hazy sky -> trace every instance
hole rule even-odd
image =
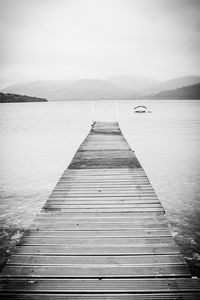
[[[142,75],[161,79],[165,79],[192,74],[200,74],[200,0],[0,0],[0,58],[1,78],[16,80],[33,79],[66,78],[101,77],[116,74],[125,74]]]

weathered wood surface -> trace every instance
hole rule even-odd
[[[54,299],[60,300],[101,299],[117,300],[148,299],[200,299],[200,280],[192,278],[187,266],[169,231],[163,208],[145,173],[135,155],[123,136],[117,123],[103,123],[99,122],[94,124],[89,134],[79,148],[68,168],[64,172],[41,212],[36,218],[30,229],[23,237],[8,260],[2,272],[0,280],[1,294],[1,299],[33,299],[37,300]]]

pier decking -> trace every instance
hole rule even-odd
[[[79,148],[68,168],[64,172],[40,213],[36,218],[33,224],[17,246],[4,267],[0,278],[2,299],[68,300],[89,299],[125,300],[140,299],[200,299],[200,283],[199,279],[192,278],[189,270],[173,239],[169,230],[163,208],[145,173],[135,155],[122,134],[117,123],[108,123],[98,122],[93,125],[89,134]]]

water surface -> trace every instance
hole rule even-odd
[[[1,234],[1,252],[4,257],[6,252],[19,239],[22,232],[26,229],[46,201],[50,193],[64,170],[70,162],[79,145],[89,131],[92,120],[119,121],[123,133],[140,161],[148,176],[166,211],[172,231],[181,250],[189,263],[197,266],[192,268],[194,275],[198,268],[198,264],[200,260],[200,222],[199,218],[200,212],[200,187],[199,183],[200,175],[200,101],[192,100],[185,101],[148,100],[144,101],[103,101],[92,103],[88,101],[9,104],[1,104],[0,119],[0,176],[1,206],[0,216]],[[133,107],[140,104],[147,105],[152,112],[147,114],[133,114]]]

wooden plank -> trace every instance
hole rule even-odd
[[[110,191],[103,192],[105,191],[99,192],[87,192],[66,191],[60,192],[62,191],[56,192],[56,191],[52,193],[52,196],[63,196],[80,197],[88,197],[86,196],[93,197],[103,197],[101,196],[107,197],[111,196],[113,197],[122,196],[127,196],[134,197],[134,196],[138,197],[142,195],[147,196],[155,196],[155,192],[153,191],[138,191],[140,190],[134,192],[130,191],[114,191],[108,192]]]
[[[47,265],[51,266],[58,265],[99,265],[99,264],[106,265],[119,265],[117,266],[124,265],[130,266],[145,265],[154,265],[159,264],[175,265],[180,264],[186,265],[185,261],[181,255],[159,255],[129,256],[94,256],[96,255],[86,257],[80,256],[43,256],[37,255],[33,256],[27,255],[13,255],[7,260],[7,265],[18,265],[20,266],[25,265],[29,266],[40,265]]]
[[[79,178],[81,177],[74,179],[63,179],[60,183],[64,182],[67,184],[77,186],[77,185],[80,186],[86,184],[86,185],[88,184],[101,186],[102,185],[115,185],[113,186],[120,185],[131,185],[135,183],[138,184],[144,182],[148,184],[150,183],[148,181],[143,179],[139,179],[134,181],[128,178],[121,179],[117,179],[111,178],[107,180],[103,179],[94,178],[94,177],[88,180],[85,179],[87,178]]]
[[[101,190],[125,190],[134,190],[138,189],[145,190],[153,190],[153,189],[150,184],[144,185],[136,183],[133,185],[134,184],[127,186],[122,186],[118,185],[112,186],[113,185],[106,187],[108,186],[103,185],[101,188],[103,189]],[[86,186],[88,185],[80,186],[81,185],[75,186],[70,186],[65,183],[59,183],[61,184],[57,184],[54,190],[58,189],[59,190],[68,190],[72,188],[76,190],[82,190],[80,191],[87,190],[98,190],[99,186],[98,184],[97,187],[90,185]]]
[[[6,293],[2,294],[3,300],[154,300],[159,299],[159,300],[163,299],[168,300],[199,300],[199,293],[194,292],[186,292],[188,293],[183,292],[161,293],[138,294],[126,293],[127,294],[119,293],[115,294],[111,293],[94,293],[90,294],[86,293],[66,294],[58,293],[60,294],[52,293],[28,293],[30,294],[24,293],[20,293],[18,294],[10,292],[11,293]]]
[[[71,265],[65,265],[61,265],[53,266],[54,265],[48,266],[15,266],[13,269],[13,266],[6,265],[2,271],[2,276],[7,277],[14,276],[19,277],[23,277],[25,276],[31,278],[34,276],[36,277],[63,278],[71,278],[73,277],[78,278],[82,277],[91,278],[114,278],[118,277],[127,278],[152,277],[156,277],[156,278],[165,276],[170,277],[190,277],[191,275],[188,270],[187,266],[181,264],[173,265],[169,265],[159,264],[142,266],[134,265],[125,266],[117,265],[107,265],[89,264],[73,266]]]
[[[144,174],[140,173],[134,174],[128,173],[130,174],[116,173],[99,173],[95,171],[99,169],[95,169],[94,171],[96,172],[92,173],[79,173],[77,174],[63,173],[62,177],[60,178],[61,182],[64,181],[71,181],[82,180],[86,179],[85,176],[87,176],[89,181],[92,181],[90,180],[94,179],[94,181],[104,181],[106,182],[108,180],[119,180],[117,181],[123,180],[133,182],[142,181],[149,182],[149,181],[148,177]]]
[[[104,168],[94,170],[88,169],[67,169],[62,173],[65,174],[65,173],[73,175],[74,174],[83,174],[87,173],[89,174],[94,173],[98,175],[99,174],[108,174],[106,173],[113,174],[144,174],[146,175],[144,170],[143,168],[139,168],[135,169],[127,167],[125,168],[126,167],[122,168],[116,169],[118,168],[112,169],[106,169],[108,168],[102,169]]]
[[[138,224],[145,225],[141,227],[146,227],[147,229],[148,225],[154,224],[153,225],[157,226],[157,224],[162,224],[166,225],[167,223],[166,219],[157,217],[145,216],[143,219],[141,216],[137,216],[137,213],[134,219],[134,217],[128,217],[124,218],[119,216],[120,217],[112,217],[109,215],[103,217],[97,216],[96,215],[96,219],[91,212],[91,216],[88,215],[84,217],[81,215],[80,217],[76,215],[72,214],[65,216],[65,214],[56,216],[52,212],[52,216],[49,214],[46,216],[37,217],[32,225],[37,224],[42,222],[55,223],[61,223],[68,224],[66,223],[74,224],[79,223],[79,224],[83,223],[83,225],[89,223],[93,225],[97,224],[106,224],[104,225],[115,223],[120,225],[121,224]]]
[[[115,218],[119,218],[128,219],[126,218],[138,219],[155,218],[155,221],[159,219],[165,220],[163,212],[157,211],[143,211],[138,213],[136,212],[131,211],[119,212],[121,211],[115,212],[109,212],[109,214],[106,212],[75,212],[77,213],[71,212],[63,212],[57,211],[59,212],[53,212],[46,210],[42,210],[40,215],[49,215],[53,216],[58,215],[59,217],[64,216],[65,219],[70,218],[97,218],[95,219],[101,218],[105,218],[110,219]]]
[[[114,200],[106,199],[108,200],[94,199],[96,198],[90,199],[85,198],[71,199],[72,200],[66,199],[62,199],[61,197],[59,198],[53,198],[49,199],[46,203],[51,204],[72,204],[76,205],[81,204],[81,205],[88,204],[97,205],[95,204],[102,205],[108,204],[110,205],[114,204],[112,205],[135,204],[157,204],[161,205],[158,199],[137,199],[132,199]]]
[[[68,208],[56,207],[52,207],[48,206],[44,208],[50,210],[48,211],[58,210],[64,213],[64,212],[85,213],[92,212],[101,213],[105,212],[109,213],[116,212],[140,212],[138,213],[147,212],[152,212],[150,211],[157,212],[164,212],[164,210],[161,206],[161,208],[109,208],[106,209],[102,208],[97,209],[93,208],[83,209],[85,208],[80,209],[74,208],[76,209]]]
[[[26,292],[28,287],[29,293],[34,291],[47,293],[51,292],[76,293],[84,293],[88,292],[99,293],[97,292],[103,293],[107,292],[111,293],[115,292],[122,293],[168,293],[175,292],[179,291],[186,292],[200,293],[200,279],[176,278],[159,279],[161,278],[153,279],[146,278],[140,279],[131,279],[129,278],[125,280],[121,279],[103,279],[101,280],[95,279],[35,279],[31,280],[23,278],[15,278],[11,279],[0,279],[0,284],[1,290],[7,291],[11,288],[13,292]]]
[[[83,196],[87,197],[88,195],[89,197],[100,196],[101,198],[102,194],[104,197],[110,196],[114,197],[118,195],[119,196],[133,196],[131,197],[138,196],[142,196],[140,195],[147,196],[155,196],[155,192],[152,190],[141,190],[141,189],[129,191],[130,190],[118,190],[120,191],[114,190],[103,190],[99,189],[99,190],[90,191],[90,190],[81,191],[77,190],[67,190],[53,191],[52,195],[68,196]]]
[[[71,197],[67,196],[68,197],[61,195],[63,196],[50,195],[48,201],[55,200],[59,200],[78,201],[82,201],[80,200],[86,201],[84,200],[93,201],[132,201],[136,201],[141,200],[139,201],[152,200],[156,200],[160,202],[158,198],[154,195],[136,196],[114,196],[116,197],[110,196],[103,196],[99,195],[97,196],[93,196],[93,195],[89,197],[81,196],[79,195],[78,197],[74,196]]]
[[[46,225],[51,225],[55,224],[57,226],[61,225],[64,226],[69,226],[67,225],[73,226],[78,224],[84,226],[101,226],[99,227],[100,229],[102,225],[106,227],[109,226],[113,228],[111,229],[115,229],[118,224],[119,228],[124,228],[124,226],[130,227],[133,228],[151,228],[155,226],[155,228],[161,227],[162,228],[167,228],[167,225],[166,220],[149,218],[144,218],[144,220],[141,219],[143,218],[136,218],[135,220],[130,218],[126,220],[127,219],[117,218],[98,218],[96,221],[94,217],[88,218],[90,217],[82,218],[72,218],[72,217],[69,219],[61,218],[60,220],[57,218],[52,218],[52,220],[46,218],[40,219],[36,219],[34,223],[33,222],[33,227],[39,225],[39,226]]]
[[[50,199],[45,203],[49,205],[55,204],[58,205],[94,205],[92,206],[96,205],[105,206],[103,205],[116,206],[132,205],[136,206],[137,204],[140,206],[147,206],[156,205],[160,207],[161,205],[159,201],[157,200],[150,200],[152,199],[146,200],[123,200],[119,201],[109,200],[101,201],[100,199],[94,200],[76,199],[69,201],[67,199],[53,198],[54,199]]]
[[[145,175],[145,172],[143,168],[139,169],[133,169],[129,167],[123,167],[125,168],[121,168],[117,169],[118,168],[112,169],[106,169],[108,168],[102,169],[98,169],[97,172],[101,173],[106,172],[110,172],[108,173],[112,172],[115,173],[119,172],[124,173],[122,172],[129,173],[127,172],[134,173],[139,173],[137,172],[142,173],[142,171]],[[84,173],[89,172],[87,173],[94,172],[94,170],[86,169],[81,169],[75,170],[77,169],[71,170],[67,168],[67,169],[64,170],[65,173],[72,173],[70,174],[82,173],[80,172]],[[134,152],[133,149],[132,152]],[[79,152],[79,149],[78,150]]]
[[[109,222],[116,222],[114,221],[121,222],[133,222],[144,219],[144,221],[146,220],[153,221],[156,223],[158,221],[162,221],[166,223],[167,223],[167,220],[163,213],[157,212],[144,212],[143,214],[139,214],[131,212],[112,213],[106,214],[108,213],[79,213],[75,214],[71,213],[51,212],[44,210],[36,217],[35,221],[36,220],[41,218],[44,219],[49,218],[61,220],[63,219],[68,220],[78,219],[83,220],[94,220],[98,222],[98,221],[102,220],[102,221],[106,220]]]
[[[117,158],[119,157],[109,158],[105,159],[97,158],[96,159],[92,157],[87,159],[80,158],[79,155],[76,159],[76,155],[73,159],[68,168],[71,169],[81,169],[85,168],[89,169],[104,168],[120,168],[120,166],[129,166],[133,168],[140,168],[141,166],[137,159],[133,154],[132,157],[124,158]]]
[[[50,196],[50,198],[58,197],[71,198],[77,197],[82,198],[86,197],[87,198],[103,197],[106,198],[112,197],[117,199],[117,198],[121,197],[122,198],[136,198],[134,197],[141,198],[149,198],[149,197],[153,198],[157,198],[155,193],[153,190],[147,189],[141,189],[133,190],[125,189],[119,190],[115,189],[111,190],[107,189],[108,190],[103,190],[100,186],[98,189],[92,190],[78,190],[80,189],[75,190],[71,189],[67,190],[63,189],[58,190],[54,190]]]
[[[57,189],[57,187],[53,192],[53,194],[68,194],[66,195],[75,194],[84,194],[86,195],[93,194],[93,195],[101,193],[102,194],[108,195],[112,194],[115,196],[116,194],[121,195],[147,195],[155,195],[155,191],[149,187],[145,188],[138,187],[138,188],[120,189],[118,190],[114,188],[110,189],[105,189],[101,188],[95,189],[89,188],[91,189],[84,189],[78,188],[80,189],[73,188],[75,189],[67,189],[61,188]]]
[[[161,204],[159,203],[136,203],[137,204],[131,203],[127,203],[111,204],[107,203],[101,204],[97,203],[97,204],[92,203],[78,204],[79,203],[70,204],[66,202],[61,202],[57,203],[57,201],[51,202],[53,201],[49,201],[44,207],[47,207],[47,209],[50,205],[51,207],[75,209],[80,209],[84,208],[84,209],[88,208],[93,208],[97,209],[104,208],[142,208],[142,209],[149,208],[162,208]]]
[[[62,177],[61,182],[78,183],[85,182],[86,184],[89,183],[93,182],[98,183],[110,183],[114,182],[115,183],[119,183],[123,184],[126,183],[133,184],[139,182],[145,182],[150,183],[147,178],[148,177],[142,176],[135,176],[135,175],[131,177],[130,176],[124,177],[126,176],[117,177],[120,175],[110,176],[105,176],[108,178],[106,178],[102,175],[101,177],[93,175],[89,176],[86,174],[85,174],[81,176],[77,176],[75,175],[71,177],[69,175],[65,176]],[[87,180],[85,176],[88,176],[88,180]]]
[[[89,180],[94,178],[96,180],[102,180],[106,181],[108,179],[112,180],[117,180],[119,181],[124,179],[125,180],[131,180],[135,181],[139,180],[149,180],[147,176],[144,172],[131,172],[131,171],[126,173],[124,172],[113,172],[112,173],[113,169],[107,169],[111,171],[109,172],[101,172],[101,174],[98,170],[100,169],[85,169],[85,171],[87,172],[82,172],[82,169],[78,169],[81,171],[79,172],[74,172],[72,173],[67,171],[66,173],[65,171],[61,177],[61,180],[73,180],[71,181],[78,179],[85,179],[86,174]],[[137,168],[137,170],[142,170],[141,168]],[[70,171],[76,171],[78,170],[74,169]],[[86,171],[90,170],[90,172],[88,172]],[[106,180],[103,179],[105,178]]]
[[[98,177],[103,175],[108,176],[110,175],[115,176],[133,176],[142,176],[147,177],[145,171],[141,168],[134,169],[132,168],[122,168],[116,169],[118,168],[112,169],[102,169],[104,168],[99,169],[97,168],[96,170],[92,169],[67,169],[63,172],[63,176],[82,176],[86,174],[89,176],[93,175]]]
[[[134,200],[128,201],[105,201],[101,202],[100,200],[94,201],[90,200],[86,201],[82,200],[84,199],[80,200],[68,201],[64,199],[65,200],[56,199],[52,199],[54,200],[47,200],[49,201],[45,204],[51,205],[55,205],[53,204],[60,205],[72,205],[76,206],[76,207],[80,205],[85,206],[83,205],[88,205],[97,206],[95,205],[102,206],[123,206],[121,207],[130,206],[136,206],[137,204],[140,206],[148,207],[153,205],[156,206],[160,207],[161,206],[159,202],[155,200],[148,200],[138,201],[140,200],[132,201]]]
[[[142,168],[132,169],[132,168],[125,172],[123,169],[119,169],[115,168],[117,169],[73,169],[64,171],[61,177],[61,179],[67,178],[68,179],[84,178],[86,174],[90,180],[93,175],[95,179],[100,178],[98,179],[103,179],[104,176],[109,179],[117,179],[117,178],[121,179],[125,178],[126,179],[131,179],[135,180],[140,179],[148,179],[147,175],[146,174]]]
[[[93,181],[99,183],[103,182],[106,183],[111,181],[116,182],[121,182],[122,184],[128,182],[131,184],[132,183],[143,182],[151,184],[150,183],[148,179],[145,175],[123,175],[117,174],[109,175],[111,174],[106,175],[88,174],[90,175],[85,174],[79,175],[74,175],[66,174],[68,175],[63,175],[60,182],[71,182],[73,183],[77,181],[79,182],[82,181],[88,183],[86,182],[91,182]],[[87,181],[85,176],[89,177]]]
[[[126,180],[131,180],[135,181],[140,180],[149,180],[146,174],[142,172],[127,172],[129,173],[121,172],[112,172],[113,169],[108,169],[111,171],[109,172],[98,172],[99,169],[85,169],[86,171],[88,170],[92,170],[89,172],[84,172],[86,173],[81,172],[75,173],[68,172],[64,172],[61,177],[61,180],[73,180],[71,181],[78,179],[85,179],[84,176],[87,175],[89,179],[93,179],[94,178],[95,180],[100,179],[98,180],[103,180],[105,176],[106,179],[121,180],[125,179]],[[136,170],[141,170],[141,168],[139,168]],[[77,169],[74,169],[70,171],[73,171]]]
[[[92,174],[91,173],[79,174],[73,174],[73,175],[66,173],[67,174],[64,173],[60,179],[60,182],[76,182],[77,179],[79,181],[87,179],[84,177],[86,176],[88,177],[88,181],[92,181],[93,180],[97,182],[102,182],[102,181],[106,183],[108,181],[106,180],[121,181],[129,181],[129,182],[134,184],[136,182],[146,182],[150,184],[149,180],[145,174],[135,175],[137,174],[112,174],[108,173],[104,174],[96,174],[96,172]],[[95,171],[97,170],[96,168]]]
[[[122,182],[118,181],[117,182],[113,181],[110,183],[106,181],[99,181],[101,180],[94,182],[90,181],[80,182],[81,181],[77,182],[75,181],[71,182],[67,180],[62,180],[64,181],[60,181],[56,186],[57,189],[57,187],[76,188],[96,188],[100,187],[109,188],[119,188],[117,189],[124,188],[130,188],[135,185],[138,185],[142,187],[149,187],[150,185],[150,183],[149,182],[144,180],[142,181],[137,181],[133,182],[133,181],[128,182],[126,181]]]
[[[139,179],[134,181],[130,179],[111,179],[111,178],[107,180],[102,178],[103,179],[94,178],[94,177],[89,180],[85,180],[85,178],[76,178],[76,180],[73,180],[65,179],[59,182],[56,187],[61,187],[65,186],[66,188],[68,187],[77,188],[75,187],[86,188],[90,187],[92,188],[99,187],[116,188],[114,187],[123,188],[130,188],[136,185],[143,187],[149,187],[151,186],[149,182],[147,180]]]
[[[147,178],[147,176],[143,169],[142,168],[138,168],[134,169],[132,168],[122,169],[124,168],[116,169],[118,168],[113,169],[107,168],[109,169],[101,168],[102,169],[96,168],[98,169],[67,169],[63,172],[62,176],[66,176],[67,177],[72,176],[70,177],[75,178],[75,176],[80,176],[82,177],[87,174],[90,178],[93,174],[96,177],[100,177],[105,176],[109,177],[110,176],[114,177],[119,176],[120,178],[124,176],[124,177],[135,178],[133,177],[137,178],[137,176],[145,178]]]
[[[104,168],[98,169],[67,169],[63,172],[62,176],[70,176],[73,178],[75,178],[75,176],[80,176],[82,177],[87,174],[88,176],[92,176],[93,175],[96,177],[100,177],[105,176],[109,177],[110,176],[114,177],[119,176],[120,178],[124,176],[127,177],[132,178],[130,177],[134,178],[134,176],[144,177],[147,178],[147,176],[143,169],[142,168],[132,169],[134,168],[130,168],[122,169],[124,168],[116,169],[118,168],[112,169],[102,169]]]
[[[109,237],[107,236],[114,237],[161,237],[166,236],[171,237],[171,232],[170,234],[169,230],[163,229],[156,229],[152,230],[148,229],[138,229],[112,230],[114,229],[106,230],[94,230],[92,226],[91,225],[90,230],[61,230],[63,231],[55,230],[42,231],[40,230],[31,231],[26,235],[25,233],[24,237],[30,237],[28,236],[35,237],[73,237],[77,236],[82,237]]]
[[[132,215],[124,213],[101,213],[104,215],[100,216],[102,215],[98,213],[87,213],[84,217],[84,213],[76,213],[78,214],[70,213],[52,212],[48,212],[48,214],[43,215],[42,213],[41,218],[39,216],[35,219],[35,223],[39,221],[40,219],[42,220],[50,220],[50,217],[51,218],[57,222],[62,222],[63,221],[72,223],[77,221],[87,223],[85,222],[100,223],[111,223],[109,222],[116,223],[144,223],[142,224],[151,223],[155,224],[159,223],[162,223],[167,224],[167,221],[163,214],[159,212],[144,212],[143,214],[133,213],[132,211]]]
[[[128,244],[122,245],[116,244],[108,245],[104,244],[100,245],[89,244],[87,245],[65,245],[67,246],[59,245],[53,245],[50,247],[47,245],[35,245],[27,246],[29,245],[18,246],[15,248],[13,253],[23,255],[21,254],[31,255],[35,254],[48,255],[80,255],[84,256],[91,255],[139,255],[162,254],[165,255],[170,254],[178,254],[180,253],[178,249],[175,245],[161,244],[153,244],[126,245]]]
[[[130,169],[126,172],[123,171],[123,169],[102,169],[104,168],[100,169],[96,168],[98,169],[73,169],[64,171],[61,177],[61,179],[70,179],[72,180],[77,178],[79,179],[83,178],[84,180],[84,176],[87,175],[90,180],[93,176],[95,180],[96,179],[103,179],[104,175],[107,179],[130,179],[137,180],[148,179],[148,178],[146,174],[142,168],[132,169]],[[100,173],[99,169],[100,170],[102,171]],[[108,170],[110,171],[105,171]]]
[[[116,190],[116,192],[112,194],[110,193],[103,193],[99,192],[87,194],[85,192],[81,193],[74,193],[62,192],[64,193],[56,192],[52,192],[50,196],[49,195],[49,199],[54,198],[65,198],[69,199],[80,198],[95,199],[93,198],[101,197],[102,200],[111,199],[109,200],[114,200],[133,199],[150,199],[148,198],[158,199],[155,193],[149,192],[151,193],[146,193],[138,191],[139,192],[129,193],[122,193],[124,194],[118,193]]]
[[[105,223],[97,224],[88,224],[86,223],[82,224],[77,222],[76,224],[64,223],[54,224],[53,222],[51,223],[43,223],[37,224],[31,227],[33,229],[38,230],[36,231],[42,230],[46,230],[50,231],[52,230],[56,231],[79,230],[79,231],[84,230],[92,230],[90,229],[97,230],[113,230],[111,231],[118,230],[123,231],[123,235],[124,234],[124,230],[130,230],[132,231],[137,229],[137,228],[144,231],[145,229],[148,231],[159,229],[164,229],[168,230],[168,228],[166,224],[151,224],[140,224],[142,223],[136,224],[125,223],[123,224],[111,223],[103,224]]]
[[[127,173],[120,170],[119,172],[117,168],[115,169],[106,169],[110,171],[105,171],[105,169],[100,169],[96,168],[98,169],[84,169],[84,171],[83,173],[83,169],[73,169],[69,170],[69,169],[63,173],[62,178],[75,179],[76,177],[79,178],[83,178],[86,174],[90,179],[93,175],[95,179],[98,178],[103,179],[103,176],[107,176],[105,177],[112,179],[117,179],[118,175],[120,180],[121,179],[125,178],[132,179],[143,179],[147,178],[147,176],[142,168],[132,169],[131,169]],[[102,170],[100,173],[99,170]],[[71,172],[71,171],[75,171],[76,172]],[[116,170],[115,172],[112,170]],[[133,171],[131,171],[131,170],[135,170]]]
[[[31,236],[29,237],[23,237],[19,244],[20,245],[53,245],[57,245],[57,244],[66,246],[75,244],[80,245],[85,245],[89,244],[98,245],[111,245],[109,246],[116,245],[128,245],[133,246],[137,244],[139,245],[144,244],[164,244],[173,245],[175,244],[174,240],[170,237],[161,237],[163,238],[155,237],[150,237],[152,238],[144,237],[140,238],[136,237],[135,238],[129,237],[131,238],[123,237],[118,238],[114,237],[104,237],[102,238],[101,236],[88,238],[86,237],[74,237],[68,238],[70,237],[65,237],[59,238],[61,237],[52,238],[46,237],[38,238],[40,237],[34,238]]]
[[[65,181],[58,183],[55,188],[62,189],[68,189],[72,188],[77,189],[97,189],[100,187],[104,189],[137,189],[135,188],[147,189],[152,188],[149,182],[132,182],[127,184],[126,182],[124,183],[117,182],[116,184],[115,182],[109,183],[107,182],[101,183],[99,180],[98,183],[84,182],[86,183],[78,183],[74,182],[72,183]]]

